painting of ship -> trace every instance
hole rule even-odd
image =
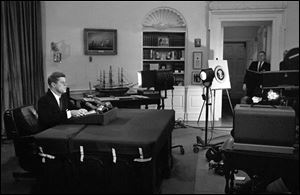
[[[125,95],[128,90],[135,85],[134,83],[126,81],[124,77],[123,70],[123,68],[121,68],[121,72],[119,67],[118,69],[118,73],[117,82],[113,80],[113,75],[112,68],[110,65],[108,77],[108,83],[107,81],[105,71],[104,69],[102,73],[100,70],[99,79],[96,79],[100,82],[94,86],[96,91],[98,92],[100,96],[121,96]]]

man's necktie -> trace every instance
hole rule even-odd
[[[59,104],[60,110],[63,110],[63,106],[62,97],[59,98],[60,106]]]
[[[259,60],[258,64],[258,68],[257,70],[259,73],[261,66],[261,62]]]

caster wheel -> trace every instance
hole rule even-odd
[[[195,145],[193,149],[194,153],[198,153],[199,152],[199,148],[196,146]]]

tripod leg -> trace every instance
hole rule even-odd
[[[215,129],[214,128],[214,111],[212,106],[213,106],[212,102],[210,104],[210,114],[212,115],[209,115],[213,117],[211,121],[211,130]],[[210,89],[210,91],[211,97],[210,95],[211,99],[210,97],[211,101],[212,101],[212,89]]]
[[[206,100],[205,99],[202,105],[200,113],[198,119],[197,123],[199,123],[200,118],[205,104]]]
[[[233,107],[231,101],[231,99],[227,88],[226,91],[229,102],[232,113],[233,115]]]
[[[210,113],[212,117],[211,128],[211,130],[214,130],[215,124],[215,108],[216,102],[215,104],[216,100],[215,102],[216,98],[216,91],[217,90],[213,89],[214,93],[214,100],[213,98],[214,103],[212,105],[211,103],[210,109]],[[211,94],[211,98],[210,98],[212,101],[212,90],[210,90]]]

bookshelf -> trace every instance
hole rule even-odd
[[[143,32],[143,70],[149,70],[168,69],[173,71],[174,81],[175,79],[174,86],[184,86],[185,57],[185,32],[160,32],[154,31],[156,32]]]

